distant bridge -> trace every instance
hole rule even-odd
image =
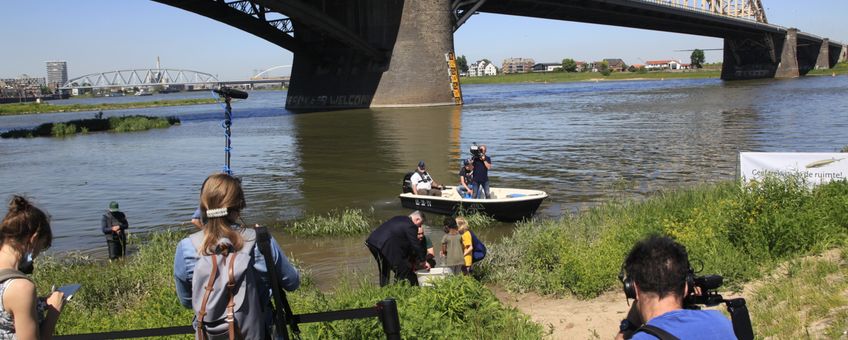
[[[110,88],[141,87],[179,85],[208,85],[212,86],[221,82],[214,75],[202,72],[182,69],[134,69],[130,70],[120,70],[88,74],[68,80],[60,89],[87,88]]]

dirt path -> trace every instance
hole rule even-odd
[[[548,339],[613,339],[617,332],[620,321],[625,317],[629,307],[622,293],[618,291],[609,292],[590,300],[581,300],[574,298],[564,298],[560,299],[540,296],[532,293],[526,294],[514,294],[508,293],[501,289],[490,287],[497,297],[505,304],[515,307],[530,316],[532,320],[544,326]]]

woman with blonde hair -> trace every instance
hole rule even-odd
[[[456,222],[458,226],[458,231],[461,236],[461,240],[463,249],[463,254],[464,264],[462,268],[462,272],[467,275],[471,273],[472,259],[472,255],[473,247],[472,238],[469,227],[468,222],[462,217],[457,217]]]
[[[37,297],[35,285],[22,271],[31,271],[33,258],[52,245],[52,235],[48,215],[21,196],[14,195],[9,205],[9,210],[3,219],[0,228],[2,235],[0,246],[0,274],[4,279],[0,286],[0,339],[51,339],[64,302],[63,293],[54,291],[47,299]]]
[[[269,265],[279,274],[279,286],[289,291],[295,290],[300,284],[299,273],[289,261],[274,238],[270,239],[272,259],[264,258],[257,243],[257,234],[254,229],[244,227],[240,212],[247,206],[239,179],[226,174],[214,174],[207,178],[201,188],[200,203],[204,223],[200,230],[181,240],[177,247],[174,263],[174,272],[177,294],[182,305],[195,310],[195,325],[200,339],[221,334],[214,333],[221,329],[232,334],[233,318],[235,322],[236,336],[246,339],[264,339],[270,330],[272,317]]]

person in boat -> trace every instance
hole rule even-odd
[[[480,145],[478,149],[480,151],[472,156],[473,169],[473,184],[472,186],[473,192],[472,198],[491,198],[489,187],[488,171],[491,167],[491,158],[486,154],[487,150],[486,145]]]
[[[457,217],[456,222],[458,226],[458,231],[461,236],[461,240],[463,251],[463,257],[464,263],[462,269],[463,274],[467,275],[471,273],[472,261],[473,242],[470,230],[469,225],[465,218],[461,217]]]
[[[441,196],[441,189],[444,189],[429,174],[426,170],[425,162],[422,159],[418,164],[417,171],[411,176],[410,181],[412,185],[413,194],[418,195]]]
[[[365,242],[369,250],[377,262],[381,287],[388,284],[390,271],[395,272],[395,280],[406,280],[412,285],[418,285],[417,277],[409,263],[409,258],[414,258],[418,262],[424,261],[426,252],[417,235],[417,231],[422,227],[426,217],[421,211],[415,211],[407,216],[397,216],[390,219],[379,226],[369,235]],[[430,269],[429,264],[425,262],[425,268]]]
[[[126,233],[126,229],[128,229],[128,222],[125,214],[119,210],[119,202],[112,201],[103,215],[101,219],[101,231],[105,234],[108,249],[109,261],[117,259],[125,255],[127,238]]]
[[[436,266],[434,246],[430,237],[426,235],[424,230],[423,225],[418,228],[417,237],[420,243],[424,248],[426,252],[425,257],[425,262],[429,265],[429,269]],[[414,256],[410,259],[414,265],[414,270],[418,270],[427,269],[423,262],[419,262]]]
[[[456,188],[459,195],[464,198],[471,198],[473,195],[473,163],[469,160],[465,159],[462,163],[464,165],[459,169],[459,174],[460,184]]]
[[[52,245],[52,233],[47,214],[33,205],[24,197],[15,195],[9,203],[8,210],[0,227],[3,237],[0,243],[0,271],[3,277],[0,283],[0,339],[51,339],[65,301],[63,292],[54,291],[46,298],[36,297],[36,288],[31,278],[26,276],[24,272],[31,273],[33,259]]]

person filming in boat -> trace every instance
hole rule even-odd
[[[486,154],[487,150],[486,145],[481,145],[478,147],[476,143],[473,143],[470,150],[472,154],[471,160],[473,165],[473,180],[474,182],[472,186],[473,194],[473,198],[491,198],[488,179],[488,171],[491,167],[491,158]]]
[[[421,160],[418,164],[417,171],[411,176],[410,181],[412,185],[413,194],[418,195],[441,196],[441,191],[444,187],[438,184],[426,171],[425,161]]]

